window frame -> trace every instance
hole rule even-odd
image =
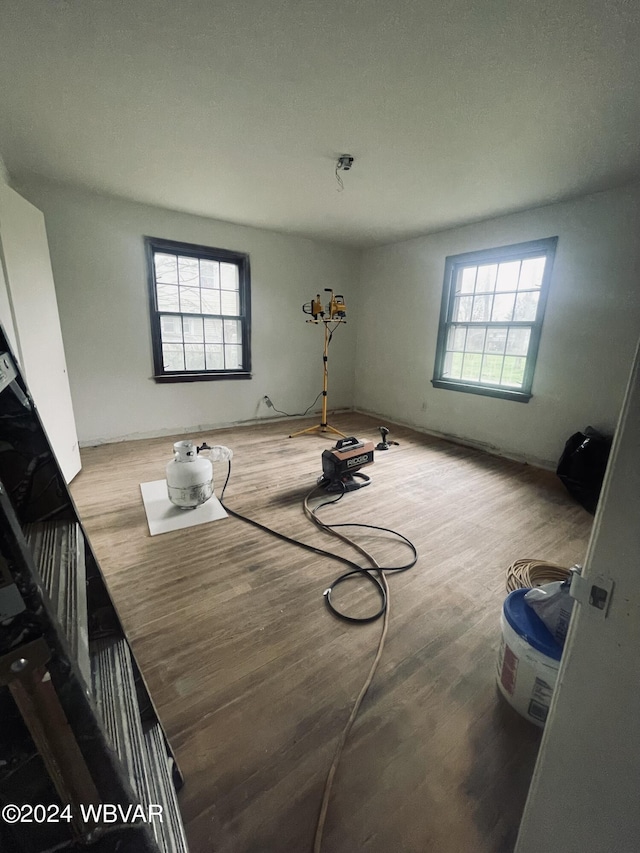
[[[152,237],[144,236],[151,328],[151,335],[154,373],[152,378],[158,383],[205,381],[233,379],[252,379],[250,338],[251,329],[250,268],[249,255],[246,253]],[[165,253],[213,261],[234,263],[238,267],[239,289],[239,315],[208,314],[162,311],[158,309],[154,256],[156,252]],[[182,318],[211,316],[223,319],[240,320],[242,333],[242,368],[234,369],[169,371],[165,370],[162,352],[161,315],[175,316]]]
[[[558,237],[557,236],[494,248],[453,255],[446,258],[435,362],[432,384],[435,388],[458,391],[526,403],[531,399],[534,375]],[[513,328],[524,327],[531,329],[522,387],[518,389],[478,381],[448,378],[443,376],[447,341],[450,327],[457,324],[452,319],[457,278],[460,268],[475,265],[495,264],[532,257],[540,257],[543,253],[546,259],[535,320],[531,321],[482,321],[463,323],[459,325],[497,326]]]

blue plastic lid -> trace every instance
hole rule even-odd
[[[509,594],[504,603],[503,610],[505,618],[513,630],[535,649],[545,655],[555,660],[560,661],[562,654],[562,647],[554,638],[543,622],[525,600],[525,594],[530,590],[526,589],[518,589]]]

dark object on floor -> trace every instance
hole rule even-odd
[[[374,462],[374,446],[372,441],[361,442],[354,436],[339,439],[333,448],[324,451],[322,455],[322,465],[323,473],[317,484],[329,491],[343,492],[355,490],[369,483],[370,478],[366,474],[359,473],[359,469]],[[358,482],[354,477],[360,478],[363,482]]]
[[[390,431],[388,427],[380,426],[378,429],[380,433],[381,437],[381,441],[376,446],[377,450],[389,450],[391,445],[396,445],[400,444],[396,441],[387,441],[387,437]]]
[[[572,496],[591,514],[595,514],[613,438],[604,436],[591,427],[586,427],[584,431],[573,434],[567,441],[559,461],[556,473]]]

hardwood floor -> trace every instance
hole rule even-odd
[[[82,453],[84,469],[72,484],[73,495],[186,778],[180,799],[192,853],[302,853],[311,847],[323,786],[337,740],[373,658],[381,622],[356,627],[334,619],[324,607],[323,591],[341,570],[340,564],[293,547],[233,518],[150,538],[138,484],[163,478],[174,438],[85,448]],[[375,456],[370,486],[348,495],[321,515],[328,522],[364,521],[398,529],[417,545],[420,560],[410,572],[391,576],[390,629],[382,661],[345,750],[333,790],[323,843],[325,853],[505,853],[512,851],[539,741],[539,731],[516,715],[498,695],[494,680],[507,566],[518,557],[540,558],[569,566],[584,559],[592,518],[566,494],[556,475],[396,427],[389,436],[401,444]],[[229,506],[291,536],[341,553],[347,547],[313,527],[302,513],[301,502],[321,471],[320,453],[334,442],[321,434],[288,439],[289,431],[313,424],[314,419],[216,431],[191,437],[229,446],[234,452],[232,476],[225,497]],[[355,537],[385,565],[399,565],[407,555],[390,536],[359,534]],[[331,421],[346,433],[378,441],[377,422],[362,415],[342,414]],[[343,600],[362,607],[376,603],[368,590],[345,590]],[[226,473],[226,464],[214,464],[218,496]]]

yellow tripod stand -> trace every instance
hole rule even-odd
[[[329,325],[342,323],[346,322],[345,315],[347,310],[341,297],[334,297],[333,290],[326,288],[331,294],[331,299],[328,307],[328,317],[322,310],[322,306],[320,302],[320,296],[307,305],[303,306],[303,312],[313,314],[313,319],[306,322],[317,324],[322,323],[324,327],[323,372],[323,382],[321,420],[320,424],[301,430],[290,435],[290,438],[305,434],[330,432],[344,438],[345,434],[327,423],[328,366],[328,350],[330,338]],[[331,331],[331,335],[335,330],[336,326]],[[310,310],[306,309],[310,306]]]

